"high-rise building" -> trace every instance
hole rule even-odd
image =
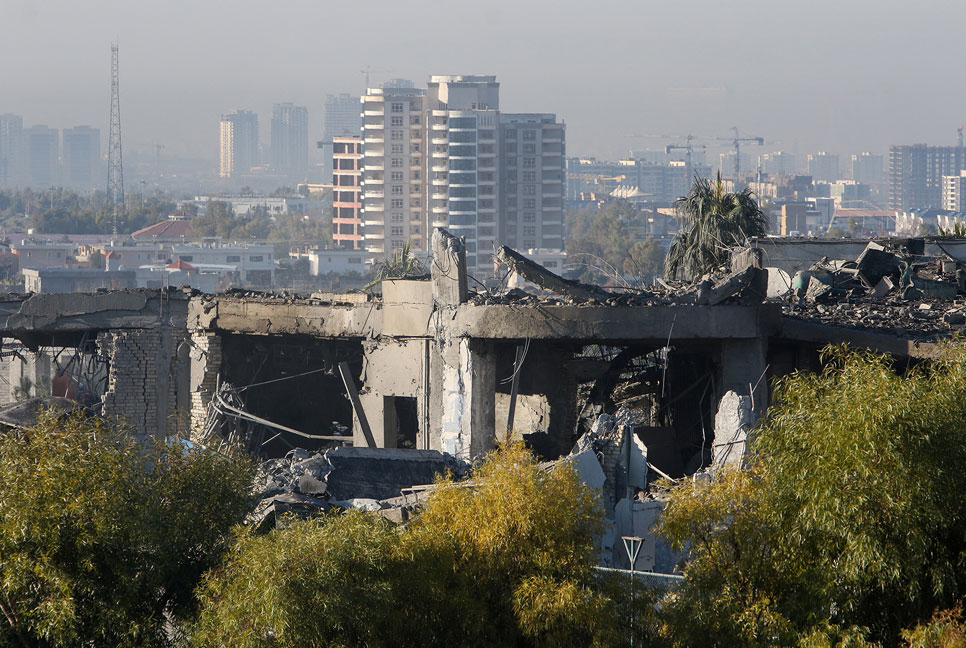
[[[23,179],[24,156],[23,151],[23,125],[22,118],[18,115],[8,113],[0,115],[0,187],[10,187],[19,184]]]
[[[851,172],[852,180],[858,183],[871,184],[879,184],[883,183],[885,179],[884,168],[884,159],[882,155],[874,155],[868,152],[864,152],[857,155],[851,155]]]
[[[564,127],[552,114],[500,114],[499,109],[499,84],[494,76],[431,76],[427,89],[385,87],[370,90],[363,100],[363,228],[366,251],[375,256],[389,255],[409,242],[415,249],[428,250],[430,231],[439,226],[465,239],[467,266],[482,275],[493,270],[493,254],[502,243],[525,249],[563,249]]]
[[[966,168],[966,148],[957,146],[928,146],[924,144],[891,146],[889,158],[889,208],[905,211],[920,208],[939,208],[942,204],[942,176],[956,176]]]
[[[424,130],[426,106],[426,90],[413,88],[373,88],[362,98],[363,120],[363,184],[362,217],[365,249],[372,256],[389,256],[408,242],[416,249],[426,249],[428,241],[423,209],[426,204]]]
[[[957,212],[963,212],[966,207],[966,170],[965,170],[956,175],[946,175],[942,177],[942,191],[941,208],[945,210],[949,210]]]
[[[220,123],[220,177],[229,178],[249,173],[252,167],[258,165],[258,151],[259,139],[257,115],[253,112],[244,110],[237,110],[231,113],[222,115]]]
[[[59,153],[59,135],[58,130],[49,128],[45,125],[37,125],[24,130],[24,150],[26,155],[27,183],[35,188],[45,188],[57,182],[58,178],[57,170]]]
[[[762,163],[763,171],[769,174],[792,175],[796,174],[797,170],[797,156],[792,153],[781,151],[770,153],[762,155]]]
[[[499,105],[499,84],[494,76],[431,76],[427,92],[430,159],[427,177],[431,178],[429,220],[430,227],[447,227],[453,235],[465,237],[467,266],[472,269],[478,266],[492,266],[492,255],[499,243],[500,168],[498,163]]]
[[[360,136],[362,123],[360,98],[355,95],[345,94],[333,95],[329,94],[325,98],[322,128],[322,140],[318,143],[323,155],[323,170],[326,176],[332,172],[333,141],[335,137]]]
[[[272,166],[275,172],[293,181],[305,181],[308,170],[308,113],[306,108],[289,103],[273,104],[273,111],[271,129],[271,144]]]
[[[73,128],[64,129],[62,134],[63,170],[63,184],[70,188],[89,190],[104,183],[101,173],[100,130],[89,126],[78,126]]]
[[[565,167],[565,128],[553,114],[501,114],[501,148],[500,166],[504,180],[502,219],[499,242],[522,249],[563,249]],[[481,235],[487,233],[480,224]]]
[[[333,153],[332,165],[333,201],[332,236],[334,246],[355,249],[362,249],[363,245],[361,212],[362,204],[361,186],[362,172],[362,138],[358,136],[337,136],[332,139]]]
[[[841,178],[839,164],[839,156],[822,152],[808,155],[808,173],[812,177],[814,182],[832,182]]]

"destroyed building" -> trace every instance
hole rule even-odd
[[[805,269],[784,270],[765,245],[733,255],[732,267],[689,286],[673,285],[616,293],[561,278],[504,247],[498,260],[540,290],[470,288],[462,242],[440,229],[433,237],[434,256],[429,277],[383,281],[381,296],[360,293],[301,296],[236,291],[213,295],[177,290],[132,290],[77,294],[6,295],[0,303],[0,336],[20,341],[25,353],[58,347],[97,361],[100,413],[126,419],[138,435],[162,436],[189,429],[195,443],[230,437],[262,457],[314,462],[298,495],[316,499],[324,471],[313,457],[333,447],[394,448],[400,452],[433,451],[429,470],[386,481],[388,491],[366,484],[367,494],[338,493],[334,498],[382,501],[400,495],[400,487],[428,483],[447,455],[466,463],[508,436],[525,439],[547,461],[568,455],[602,418],[620,413],[626,441],[612,443],[611,458],[597,447],[593,451],[609,485],[612,511],[626,499],[633,533],[640,534],[637,507],[646,518],[655,507],[636,496],[658,477],[679,478],[718,464],[740,463],[747,433],[767,408],[769,382],[793,371],[820,369],[819,349],[832,342],[885,352],[906,363],[941,354],[941,341],[966,322],[964,268],[953,256],[928,250],[915,240],[860,246],[843,258],[819,257]],[[621,480],[612,475],[634,472],[614,448],[643,448],[644,474]],[[299,504],[277,500],[279,510]],[[89,366],[79,358],[73,370]]]

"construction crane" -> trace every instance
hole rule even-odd
[[[678,144],[670,144],[665,146],[665,154],[669,154],[675,150],[683,150],[686,152],[685,157],[685,165],[688,182],[691,182],[692,170],[692,154],[694,148],[706,149],[707,145],[701,145],[697,147],[693,146],[692,143],[694,136],[690,134],[686,136],[686,144],[682,145]]]
[[[372,73],[381,74],[392,73],[394,70],[380,69],[374,69],[368,65],[363,69],[359,72],[364,75],[365,81],[365,89],[367,93],[370,86],[370,76]]]
[[[738,189],[740,166],[740,146],[742,142],[753,142],[760,146],[764,145],[764,139],[761,137],[740,137],[738,127],[731,127],[734,134],[733,138],[717,138],[723,141],[731,141],[734,149],[734,174],[735,190]]]

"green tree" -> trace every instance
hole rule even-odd
[[[743,245],[751,237],[764,235],[767,231],[767,218],[760,208],[751,190],[747,188],[736,193],[725,192],[720,172],[714,181],[701,178],[696,178],[687,196],[678,199],[675,204],[683,221],[682,231],[669,249],[665,262],[664,274],[666,279],[674,279],[681,275],[688,279],[695,279],[728,262],[732,247]]]
[[[631,257],[631,252],[646,229],[646,215],[641,209],[626,201],[614,200],[599,209],[571,210],[566,217],[566,229],[567,235],[565,243],[569,264],[579,268],[577,274],[581,280],[596,282],[622,278],[618,277],[629,259],[634,269],[636,263]]]
[[[755,437],[751,467],[745,472],[719,475],[709,488],[691,484],[676,487],[665,515],[663,531],[675,546],[691,548],[685,583],[666,609],[667,633],[674,645],[745,646],[794,645],[799,639],[825,637],[850,637],[890,646],[897,644],[901,630],[928,619],[938,609],[949,608],[966,594],[966,430],[966,350],[951,346],[945,359],[897,373],[886,357],[834,347],[825,352],[826,369],[817,375],[796,374],[779,381],[774,393],[775,402]]]
[[[241,521],[249,507],[250,464],[197,448],[188,453],[182,445],[140,444],[127,431],[110,425],[104,420],[76,415],[59,419],[46,414],[36,427],[21,431],[6,431],[0,439],[0,646],[163,646],[169,643],[165,628],[166,622],[182,622],[194,616],[196,601],[193,593],[203,573],[216,564],[228,546],[231,526]]]
[[[375,265],[372,279],[363,289],[369,290],[387,279],[400,279],[425,273],[426,271],[419,259],[412,251],[410,241],[406,241],[402,248],[395,249],[392,257],[380,259]]]
[[[248,648],[310,646],[570,646],[613,645],[619,643],[618,605],[594,579],[595,538],[603,521],[597,498],[566,464],[546,472],[522,447],[512,446],[488,456],[467,482],[440,481],[420,514],[405,527],[395,528],[379,517],[359,512],[296,523],[258,538],[243,532],[226,565],[208,576],[200,596],[204,604],[194,639],[198,645]]]

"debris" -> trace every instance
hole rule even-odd
[[[547,290],[579,300],[605,299],[614,295],[598,287],[563,278],[506,246],[501,246],[497,251],[495,257],[498,262],[505,265],[524,279]]]
[[[900,267],[900,260],[898,256],[885,250],[883,246],[871,240],[864,250],[856,260],[858,274],[868,286],[875,286],[884,277],[898,274]]]

